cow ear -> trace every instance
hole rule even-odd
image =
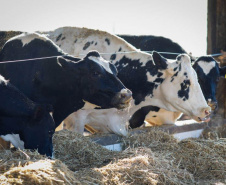
[[[221,77],[225,77],[226,79],[226,66],[222,67],[219,67],[220,75]]]
[[[192,64],[191,59],[187,54],[181,54],[177,56],[176,59],[177,61],[181,61],[185,62],[189,64]]]
[[[71,61],[67,59],[66,59],[63,57],[57,57],[57,61],[58,65],[59,65],[63,68],[65,69],[70,68],[70,63]]]
[[[167,69],[168,64],[167,63],[167,59],[166,59],[159,54],[159,53],[155,51],[154,50],[152,54],[153,60],[156,66],[160,69]]]
[[[69,60],[63,57],[57,57],[57,62],[59,66],[60,66],[65,70],[69,71],[73,71],[79,67],[81,65],[77,65],[79,64],[81,60],[78,61],[78,60],[75,61]]]

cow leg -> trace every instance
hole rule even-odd
[[[144,124],[144,121],[147,114],[151,111],[153,111],[158,112],[160,108],[153,106],[147,106],[143,107],[134,113],[129,121],[130,128],[137,128]]]
[[[0,136],[0,149],[10,149],[10,142],[3,140]]]

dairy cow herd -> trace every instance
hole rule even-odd
[[[100,132],[113,133],[120,135],[126,135],[129,128],[135,128],[140,126],[146,121],[153,125],[174,124],[183,112],[198,122],[210,121],[211,110],[216,110],[217,102],[215,98],[217,82],[220,77],[225,75],[225,68],[221,67],[211,56],[202,56],[191,62],[191,58],[182,50],[173,52],[181,53],[175,59],[171,60],[165,58],[155,51],[151,54],[140,51],[139,46],[134,43],[136,48],[118,36],[101,31],[84,28],[64,27],[52,31],[40,33],[23,33],[8,40],[3,47],[0,54],[0,137],[6,141],[10,141],[16,148],[37,149],[39,153],[52,157],[53,148],[52,143],[52,137],[56,129],[68,129],[83,133],[86,124]],[[164,38],[160,38],[160,42],[164,50]]]

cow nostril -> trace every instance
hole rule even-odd
[[[205,111],[205,115],[209,115],[210,113],[210,111],[206,110]]]
[[[121,94],[121,98],[126,98],[126,94]]]

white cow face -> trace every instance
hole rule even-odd
[[[161,107],[168,110],[175,111],[180,111],[190,116],[197,121],[203,121],[207,119],[206,116],[209,116],[211,108],[207,104],[204,97],[197,79],[196,73],[192,67],[190,59],[187,54],[179,55],[175,61],[170,62],[160,56],[160,57],[153,53],[153,58],[156,64],[160,60],[164,60],[167,65],[166,70],[162,70],[165,78],[160,87],[155,91],[155,96],[161,96],[161,98],[165,107]]]

